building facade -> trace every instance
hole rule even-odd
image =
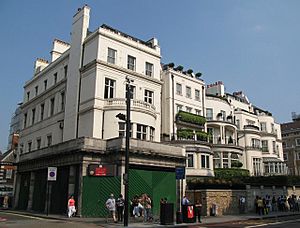
[[[77,203],[78,214],[82,216],[105,216],[105,209],[98,206],[104,204],[111,192],[117,195],[124,192],[125,152],[125,121],[116,117],[126,114],[126,86],[130,86],[130,146],[129,197],[146,192],[151,196],[154,202],[154,213],[158,213],[160,198],[167,197],[169,202],[176,202],[177,198],[175,173],[176,167],[185,167],[187,179],[192,178],[214,176],[214,169],[241,167],[249,170],[251,175],[274,175],[285,174],[286,168],[283,162],[280,128],[270,113],[253,106],[242,93],[226,94],[222,81],[206,86],[199,73],[194,74],[192,70],[184,71],[182,67],[174,68],[174,64],[161,66],[161,50],[156,38],[143,41],[103,24],[93,32],[89,31],[89,6],[84,6],[74,15],[70,43],[55,39],[51,53],[51,61],[36,59],[34,75],[24,86],[24,99],[21,108],[22,123],[17,161],[18,165],[15,194],[15,207],[19,209],[64,214],[68,196],[74,195]],[[57,167],[57,181],[48,181],[48,167]]]
[[[236,167],[236,164],[250,171],[250,175],[256,176],[269,175],[285,175],[287,172],[287,168],[283,161],[283,155],[281,135],[280,124],[276,123],[272,114],[255,106],[249,102],[248,98],[241,92],[236,92],[232,94],[225,93],[225,88],[223,82],[218,82],[207,86],[207,107],[206,111],[207,125],[212,127],[211,132],[213,144],[214,156],[214,160],[215,168],[229,168]]]
[[[282,146],[283,144],[283,154],[284,160],[288,167],[288,173],[291,175],[299,175],[300,173],[300,115],[295,114],[297,113],[292,113],[292,122],[282,123],[281,126],[282,142],[283,140]]]
[[[36,59],[34,77],[24,85],[24,100],[22,105],[23,127],[20,133],[20,146],[18,160],[18,169],[15,199],[15,206],[20,209],[54,213],[64,213],[68,196],[74,195],[77,203],[78,214],[82,216],[104,216],[106,211],[98,205],[103,205],[112,191],[116,195],[124,192],[123,181],[125,153],[125,122],[115,117],[120,113],[126,114],[126,83],[130,83],[131,106],[129,198],[147,192],[153,199],[155,207],[153,212],[158,213],[160,197],[167,197],[171,201],[176,202],[176,192],[175,167],[185,165],[184,150],[180,147],[160,144],[161,108],[160,96],[162,85],[160,78],[160,48],[156,38],[144,41],[121,32],[106,25],[101,26],[93,32],[88,31],[90,7],[84,6],[73,17],[71,44],[54,39],[51,62],[41,59]],[[57,167],[57,181],[47,181],[47,167]]]

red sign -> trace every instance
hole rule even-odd
[[[106,176],[107,172],[107,171],[106,167],[98,167],[95,169],[95,173],[94,176]]]

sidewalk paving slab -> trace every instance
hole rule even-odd
[[[289,216],[300,215],[300,212],[273,212],[268,215],[259,216],[259,215],[253,213],[247,214],[232,215],[214,216],[203,216],[202,223],[186,223],[176,224],[175,221],[173,225],[160,225],[158,219],[153,223],[144,223],[141,218],[136,219],[130,218],[128,227],[136,227],[134,228],[143,227],[174,227],[174,226],[178,227],[190,225],[196,225],[205,226],[205,224],[211,224],[209,225],[215,224],[226,223],[239,222],[249,220],[270,219]],[[49,215],[33,212],[28,211],[10,210],[5,209],[0,211],[13,214],[17,214],[48,219],[70,221],[75,222],[87,223],[91,223],[105,227],[122,227],[124,223],[118,223],[108,222],[107,224],[106,218],[96,218],[76,217],[68,218],[67,216],[50,214]]]

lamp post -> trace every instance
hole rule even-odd
[[[129,199],[129,195],[128,197],[129,191],[129,156],[130,136],[130,124],[131,126],[130,119],[130,106],[131,92],[130,83],[134,81],[132,80],[127,77],[126,78],[126,116],[123,114],[119,113],[116,117],[122,120],[126,120],[126,135],[125,154],[125,171],[123,177],[123,182],[125,186],[124,197],[125,202],[124,213],[124,227],[128,227],[128,215],[129,207],[128,209]]]
[[[130,92],[130,84],[131,80],[126,77],[126,122],[126,143],[125,148],[126,146],[125,153],[125,172],[124,177],[125,183],[124,181],[125,187],[125,198],[124,225],[126,228],[128,225],[128,211],[129,198],[128,194],[129,186],[129,154],[130,134],[130,97],[131,99]]]

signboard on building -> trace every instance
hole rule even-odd
[[[175,172],[176,176],[176,180],[183,179],[185,179],[185,167],[176,167]]]
[[[47,180],[50,181],[56,181],[57,175],[57,167],[48,167],[48,175]]]
[[[115,176],[115,174],[116,170],[115,165],[101,164],[90,164],[88,167],[88,174],[91,176],[99,176],[97,177],[106,176]]]

